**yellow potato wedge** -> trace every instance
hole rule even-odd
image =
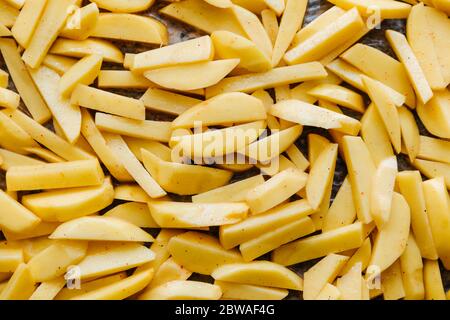
[[[142,203],[146,203],[152,200],[152,199],[139,185],[125,184],[124,185],[120,185],[115,187],[115,199],[135,202]]]
[[[331,144],[322,151],[316,160],[311,167],[308,179],[306,185],[306,195],[309,202],[313,209],[317,210],[323,199],[324,199],[327,187],[333,180],[337,157],[338,150],[338,146],[335,144]]]
[[[180,115],[189,109],[197,105],[202,102],[202,100],[163,90],[156,88],[149,88],[141,98],[146,108],[174,115]]]
[[[372,250],[370,238],[366,238],[366,239],[361,247],[357,250],[355,252],[347,262],[340,272],[339,275],[343,275],[347,273],[357,264],[361,264],[361,270],[364,271],[368,267],[371,256]]]
[[[231,8],[222,9],[212,5],[203,0],[188,0],[186,1],[172,3],[160,10],[162,14],[190,25],[200,30],[210,34],[215,31],[220,30],[226,30],[246,37],[246,34],[238,21]]]
[[[226,249],[232,248],[240,244],[262,236],[275,228],[279,228],[294,222],[301,220],[314,212],[314,211],[306,200],[299,200],[285,204],[282,204],[262,214],[251,216],[243,221],[235,224],[221,227],[219,233],[221,245]]]
[[[102,162],[111,174],[113,176],[120,181],[129,181],[134,180],[127,171],[119,158],[112,150],[108,145],[102,134],[95,124],[88,110],[84,109],[80,112],[82,112],[82,119],[81,132],[98,157]]]
[[[33,228],[23,232],[18,233],[9,231],[7,229],[3,230],[3,234],[8,241],[13,241],[26,240],[43,236],[47,236],[53,232],[60,223],[48,222],[41,222]]]
[[[9,73],[1,69],[0,70],[0,87],[5,88],[9,87],[8,86],[9,80]]]
[[[285,245],[273,251],[272,257],[272,261],[279,264],[287,266],[325,256],[331,253],[341,252],[347,250],[360,247],[363,242],[363,224],[358,222],[351,225],[345,226],[303,239],[298,240]]]
[[[31,38],[44,11],[46,5],[48,1],[46,0],[33,0],[29,1],[26,1],[11,29],[11,34],[12,32],[14,38],[22,47],[26,48],[30,42]]]
[[[449,235],[450,218],[449,203],[448,195],[443,178],[437,178],[426,181],[422,184],[425,198],[426,208],[435,245],[438,255],[446,269],[450,270],[450,247],[448,239]]]
[[[85,257],[76,265],[79,269],[79,277],[82,279],[86,279],[114,274],[114,273],[130,269],[151,261],[154,259],[154,254],[151,250],[140,244],[134,243],[94,243],[89,245],[89,247]]]
[[[142,161],[141,149],[144,149],[156,155],[163,160],[167,161],[171,161],[172,156],[171,155],[171,149],[165,145],[161,143],[154,141],[143,139],[129,137],[125,137],[124,139],[129,147],[130,149],[139,161]]]
[[[0,13],[1,11],[0,18],[0,23],[1,23],[7,27],[9,27],[13,26],[16,19],[19,14],[19,10],[13,6],[6,2],[2,1],[0,4]]]
[[[236,182],[226,185],[222,187],[216,188],[206,192],[200,193],[192,197],[192,203],[216,203],[225,201],[226,202],[241,202],[245,201],[246,196],[249,191],[254,188],[264,183],[265,181],[262,175],[258,175]]]
[[[234,34],[228,31],[216,31],[211,34],[211,39],[214,45],[216,51],[215,55],[222,59],[241,59],[238,68],[242,68],[251,72],[264,72],[272,68],[269,58],[251,41],[237,34]]]
[[[413,166],[417,168],[422,174],[431,179],[436,178],[443,177],[446,185],[449,190],[450,188],[450,164],[432,161],[416,159],[413,163]]]
[[[419,171],[401,171],[397,177],[397,181],[400,191],[407,201],[411,210],[411,226],[414,233],[415,239],[423,257],[432,260],[436,260],[438,256],[435,246],[427,212],[425,199],[422,184],[422,179]]]
[[[29,267],[24,263],[18,266],[18,267],[3,289],[0,294],[0,300],[28,300],[30,296],[31,296],[35,289],[35,282],[32,277],[30,271]]]
[[[44,221],[56,221],[63,222],[95,213],[105,208],[111,204],[114,198],[114,191],[110,179],[106,178],[102,185],[98,186],[59,190],[39,193],[23,196],[22,203]]]
[[[422,122],[427,130],[434,135],[441,138],[450,139],[450,115],[449,110],[450,102],[450,93],[447,89],[443,91],[436,91],[433,98],[425,105],[419,103],[417,107],[417,113]]]
[[[360,112],[364,114],[365,108],[362,96],[355,92],[344,87],[337,85],[327,84],[323,84],[314,88],[307,93],[319,99],[320,99],[332,102],[355,111]]]
[[[406,294],[404,288],[402,279],[400,262],[397,261],[381,274],[381,287],[383,294],[385,300],[398,300],[404,298]]]
[[[230,1],[232,0],[205,0],[205,1],[214,6],[220,8],[230,8],[233,4],[234,3]]]
[[[235,263],[221,266],[214,270],[211,276],[216,280],[238,283],[264,286],[297,290],[302,290],[303,286],[303,279],[289,269],[278,264],[267,261],[253,261],[255,262],[243,263]]]
[[[294,145],[293,145],[287,149],[286,153],[289,158],[295,165],[299,170],[304,171],[308,168],[310,164],[309,162],[300,150]]]
[[[438,57],[438,50],[442,49],[437,46],[438,29],[434,29],[429,20],[433,19],[428,10],[432,11],[436,9],[426,7],[421,3],[416,5],[411,9],[411,13],[407,20],[407,27],[406,32],[409,43],[423,71],[431,89],[436,90],[442,90],[449,84],[443,72],[441,64]]]
[[[51,114],[46,104],[40,94],[29,74],[25,65],[21,58],[21,57],[15,42],[11,39],[0,39],[0,50],[4,59],[12,80],[14,83],[20,96],[31,115],[38,123],[45,123],[51,118]]]
[[[75,10],[72,15],[68,17],[64,27],[61,31],[60,34],[61,37],[67,38],[75,40],[84,40],[91,36],[96,28],[99,18],[99,11],[98,6],[94,3],[90,3],[90,4]]]
[[[367,89],[369,96],[373,102],[376,109],[384,124],[394,148],[398,154],[401,150],[401,131],[400,120],[397,108],[393,102],[387,94],[383,90],[378,84],[378,83],[367,77],[363,76],[362,78],[365,85]]]
[[[181,265],[176,262],[173,258],[170,258],[163,263],[155,274],[154,278],[144,292],[139,296],[138,300],[146,300],[147,291],[148,292],[154,288],[162,285],[169,282],[179,280],[187,280],[192,274],[192,272],[186,269]]]
[[[101,66],[103,61],[103,57],[99,55],[91,55],[83,58],[71,67],[61,78],[59,85],[59,91],[62,96],[66,97],[70,96],[75,88],[79,84],[88,85],[92,84],[97,77],[100,71]]]
[[[327,283],[318,295],[317,295],[315,300],[339,300],[341,296],[341,293],[337,287],[328,283]]]
[[[239,248],[245,261],[251,261],[283,245],[287,243],[312,233],[316,230],[314,223],[308,216],[304,218],[281,227],[274,229],[258,237],[246,242],[242,243]]]
[[[425,298],[427,300],[446,300],[445,292],[443,287],[441,274],[438,262],[433,260],[424,260],[424,276]]]
[[[359,121],[350,117],[307,103],[297,100],[285,100],[272,106],[270,110],[270,114],[282,119],[298,123],[302,125],[320,127],[326,129],[334,129],[340,132],[352,135],[357,135],[360,129],[361,125]]]
[[[167,142],[169,141],[171,129],[171,122],[163,121],[141,120],[130,119],[125,117],[118,116],[97,112],[95,116],[95,123],[97,128],[105,132],[109,132],[137,138]],[[109,134],[104,133],[104,138],[108,141]]]
[[[362,271],[360,262],[354,266],[345,274],[341,277],[337,279],[336,283],[336,287],[339,291],[341,295],[339,296],[343,300],[362,300],[362,282],[363,280],[361,276]]]
[[[96,54],[101,55],[105,62],[122,63],[124,58],[122,52],[116,47],[112,44],[106,41],[98,39],[89,39],[80,41],[67,39],[58,39],[51,48],[50,53],[65,56],[78,58],[82,58],[89,55]]]
[[[75,59],[67,57],[52,54],[48,53],[50,54],[47,54],[42,63],[45,66],[55,71],[61,76],[71,68],[77,61]]]
[[[406,247],[410,226],[410,209],[406,201],[403,196],[397,193],[393,193],[391,210],[388,221],[384,225],[382,229],[378,231],[374,241],[372,252],[372,256],[369,265],[377,266],[378,270],[381,272],[390,267],[403,253]]]
[[[283,57],[293,40],[297,31],[301,28],[306,11],[308,2],[304,0],[288,0],[285,4],[285,9],[281,19],[279,27],[279,31],[275,42],[272,57],[272,65],[277,66]]]
[[[32,68],[39,67],[50,48],[57,37],[59,32],[63,27],[66,20],[70,12],[70,8],[75,4],[76,0],[66,0],[62,1],[48,0],[40,20],[26,49],[23,54],[22,58],[26,64]]]
[[[46,161],[51,163],[64,162],[65,160],[47,149],[42,148],[38,147],[29,147],[24,149],[24,151],[29,152],[29,153],[38,157]]]
[[[118,218],[133,224],[139,227],[144,228],[158,228],[160,227],[154,220],[149,210],[148,205],[144,203],[132,202],[128,202],[116,206],[112,209],[105,213],[104,216]]]
[[[0,107],[8,108],[12,109],[16,109],[19,107],[20,101],[20,96],[16,93],[14,91],[3,88],[0,87]]]
[[[384,19],[402,19],[407,18],[409,13],[411,9],[411,5],[405,3],[399,2],[392,2],[388,0],[335,0],[331,0],[330,2],[344,9],[349,10],[356,7],[360,13],[364,16],[369,16],[374,10],[378,10],[381,18]]]
[[[209,87],[217,84],[224,78],[239,64],[240,60],[238,59],[228,59],[222,60],[200,62],[184,65],[180,65],[170,66],[144,72],[144,76],[153,82],[165,88],[183,91],[200,89]],[[190,81],[185,81],[188,77]]]
[[[370,206],[371,214],[379,230],[383,229],[383,227],[389,220],[395,183],[398,170],[396,157],[389,157],[380,162],[373,176],[370,198]]]
[[[338,274],[345,264],[348,259],[348,257],[341,255],[334,254],[330,254],[325,257],[304,273],[304,277],[303,300],[315,300],[321,292],[325,287],[327,283],[333,283]]]
[[[126,2],[126,3],[120,0],[93,0],[93,2],[97,4],[100,8],[105,9],[112,12],[121,13],[132,13],[146,10],[152,6],[155,0],[130,0]]]
[[[29,300],[53,300],[63,288],[66,284],[66,281],[63,276],[52,280],[42,282],[36,289],[30,297]]]
[[[122,300],[137,293],[146,287],[152,279],[154,273],[152,269],[142,271],[119,281],[91,291],[87,293],[75,296],[70,300]]]
[[[308,175],[294,168],[289,168],[277,174],[268,180],[263,184],[256,187],[247,193],[246,200],[253,214],[258,214],[266,211],[274,207],[287,199],[296,193],[306,185],[308,179]]]
[[[356,44],[339,57],[360,70],[369,77],[379,81],[392,88],[406,97],[406,104],[413,109],[416,105],[416,101],[414,91],[403,65],[398,61],[392,58],[386,54],[372,47],[362,44]]]
[[[99,185],[103,183],[104,177],[103,172],[97,160],[82,160],[78,161],[74,161],[58,163],[52,163],[39,165],[12,167],[7,171],[7,176],[6,180],[8,189],[14,191],[65,188],[89,186]]]
[[[72,93],[70,101],[71,104],[75,104],[83,107],[99,111],[106,112],[136,120],[145,120],[145,108],[142,101],[90,87],[83,84],[77,84]]]
[[[30,74],[42,96],[46,102],[55,120],[59,125],[65,137],[70,143],[74,143],[78,138],[80,134],[81,122],[81,116],[80,109],[77,105],[71,104],[69,100],[61,95],[59,91],[59,86],[64,77],[60,77],[56,72],[49,68],[44,66],[42,66],[36,69],[30,70]]]
[[[166,193],[151,176],[145,169],[144,167],[134,155],[129,148],[126,143],[121,136],[117,135],[110,135],[109,139],[108,144],[113,152],[118,155],[123,165],[129,173],[139,185],[150,197],[154,198],[158,198],[162,197],[166,195]]]
[[[249,207],[244,203],[210,203],[206,204],[181,202],[159,201],[149,202],[148,205],[153,218],[162,228],[195,228],[202,227],[217,226],[237,223],[246,218]]]
[[[210,126],[229,123],[242,123],[266,119],[266,111],[261,101],[253,96],[238,92],[227,93],[216,96],[197,105],[189,109],[173,121],[172,126],[174,128],[192,128],[195,126],[195,122],[199,122],[203,126]]]
[[[141,298],[144,300],[219,300],[222,294],[221,290],[219,286],[197,281],[192,281],[174,280],[166,283],[147,292],[144,297]]]
[[[279,28],[278,21],[276,13],[272,10],[268,9],[264,9],[261,13],[261,19],[264,27],[273,45],[274,45],[279,31]]]
[[[327,74],[322,64],[316,62],[312,62],[293,66],[279,67],[265,72],[228,77],[212,87],[206,89],[206,97],[209,98],[222,93],[231,92],[240,92],[251,93],[260,89],[268,89],[284,85],[305,81],[325,78]]]
[[[405,300],[423,300],[425,294],[424,290],[423,275],[423,266],[422,257],[419,249],[416,243],[412,234],[410,234],[408,240],[406,248],[404,252],[400,258],[400,262],[402,271],[402,276],[405,293]]]
[[[209,191],[216,188],[223,186],[228,183],[232,176],[232,173],[228,171],[214,168],[205,167],[165,161],[150,152],[145,150],[141,150],[144,164],[151,175],[163,189],[169,192],[181,195],[191,195]]]
[[[274,288],[251,285],[228,282],[220,281],[215,281],[214,284],[220,287],[222,292],[221,300],[282,300],[288,295],[288,291],[286,289]]]
[[[408,110],[404,107],[400,107],[398,110],[400,120],[400,124],[403,141],[409,157],[410,161],[413,162],[417,156],[419,152],[421,147],[421,143],[419,130],[413,114]]]
[[[352,187],[349,181],[349,177],[346,177],[334,199],[334,200],[323,220],[322,231],[324,232],[338,228],[344,226],[349,225],[353,223],[356,217],[356,212],[355,205],[353,200]]]
[[[185,41],[155,49],[141,53],[135,55],[130,69],[136,73],[141,73],[148,70],[156,69],[170,66],[179,65],[209,61],[213,60],[215,49],[209,36],[204,36],[194,39]]]
[[[92,33],[93,37],[139,42],[153,44],[166,45],[168,42],[168,35],[166,26],[156,19],[150,17],[125,13],[100,13],[96,26]]]
[[[218,267],[225,264],[242,262],[243,260],[241,254],[236,250],[227,250],[222,247],[215,237],[205,234],[197,232],[187,232],[182,234],[172,237],[169,242],[167,249],[172,256],[174,260],[192,272],[209,275]]]
[[[5,273],[10,273],[14,272],[19,265],[24,262],[23,251],[22,249],[0,249],[0,272]]]
[[[386,36],[391,46],[399,59],[404,65],[409,78],[413,86],[418,97],[422,103],[426,103],[433,97],[433,93],[420,65],[405,36],[398,32],[391,30],[386,30]]]
[[[340,78],[354,87],[362,91],[367,92],[361,77],[364,73],[359,70],[343,60],[338,58],[326,65],[326,68],[331,71],[335,74]],[[406,97],[390,87],[386,85],[379,81],[379,85],[383,87],[385,92],[389,95],[396,106],[402,106],[405,102]]]
[[[31,259],[27,264],[33,279],[37,282],[42,282],[52,280],[64,274],[70,266],[78,263],[85,257],[87,250],[87,243],[80,241],[54,241],[56,242],[31,258]]]
[[[2,24],[0,24],[0,37],[7,37],[12,35],[10,30]]]
[[[356,9],[352,9],[347,12],[328,25],[322,30],[313,35],[309,38],[287,52],[284,56],[284,61],[290,65],[313,61],[317,61],[324,57],[335,49],[349,41],[353,35],[359,31],[364,27],[364,23],[360,15]]]
[[[63,223],[50,235],[50,239],[86,240],[95,241],[112,241],[135,242],[153,242],[153,237],[152,236],[136,226],[132,224],[116,218],[97,216],[91,216],[87,217],[82,217]]]

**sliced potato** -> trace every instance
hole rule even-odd
[[[133,62],[130,68],[133,72],[141,73],[148,70],[171,66],[208,61],[212,60],[214,56],[214,47],[210,37],[208,35],[194,39],[185,41],[155,49],[138,54],[134,56]]]
[[[16,109],[19,107],[20,101],[20,97],[18,94],[11,90],[5,89],[0,87],[0,107],[3,107],[12,109]]]
[[[443,287],[441,274],[438,262],[433,260],[425,260],[424,265],[424,276],[425,298],[427,300],[446,300],[445,292]]]
[[[341,293],[337,287],[328,283],[327,283],[318,295],[317,294],[316,300],[339,300],[341,296]]]
[[[275,68],[275,69],[261,73],[248,74],[235,76],[224,79],[217,84],[211,87],[206,89],[206,97],[208,98],[222,93],[231,92],[240,92],[251,93],[260,89],[268,89],[283,85],[324,78],[328,75],[321,63],[315,62],[300,64],[299,65]]]
[[[99,111],[106,112],[136,120],[145,120],[145,108],[143,102],[139,100],[123,96],[113,93],[93,88],[83,84],[77,84],[72,93],[70,101],[71,104],[75,104],[83,107]]]
[[[256,187],[247,193],[246,200],[253,214],[258,214],[266,211],[276,206],[296,193],[305,186],[308,179],[306,174],[294,168],[289,168],[277,174],[263,184]]]
[[[214,284],[220,287],[223,294],[221,299],[226,300],[282,300],[288,295],[288,291],[284,289],[266,287],[251,285],[228,282],[220,281],[215,281]]]
[[[302,125],[320,127],[326,129],[334,129],[352,135],[357,135],[361,125],[359,121],[350,117],[331,111],[297,100],[286,100],[273,105],[270,110],[271,114],[282,119],[298,123]]]
[[[75,161],[37,165],[15,167],[11,167],[7,172],[6,182],[8,189],[14,191],[64,188],[90,186],[99,185],[103,183],[104,175],[99,163],[97,160],[82,160]]]
[[[5,273],[9,273],[14,272],[19,265],[24,262],[23,251],[22,249],[0,249],[0,272]]]
[[[366,239],[361,247],[357,250],[355,252],[347,262],[344,268],[343,267],[340,273],[341,276],[349,272],[351,268],[353,268],[357,263],[361,264],[361,270],[364,271],[368,267],[371,256],[372,250],[370,238],[366,238]]]
[[[305,217],[305,218],[278,228],[277,228],[249,241],[242,243],[239,248],[245,261],[251,261],[287,243],[312,233],[316,230],[314,223],[309,217]]]
[[[215,237],[205,234],[197,232],[188,232],[172,237],[169,242],[167,249],[173,257],[175,261],[182,265],[192,272],[209,275],[218,267],[225,264],[242,262],[243,260],[241,254],[236,250],[227,250],[222,247]]]
[[[308,39],[291,49],[285,54],[284,59],[289,65],[319,60],[337,48],[349,41],[354,34],[363,28],[364,24],[360,15],[356,9],[352,9],[347,12],[328,25],[322,30],[313,35]]]
[[[167,91],[156,88],[149,88],[141,98],[146,108],[174,115],[180,115],[189,109],[201,103],[202,101],[198,99]]]
[[[433,98],[425,105],[419,103],[417,106],[417,114],[427,130],[434,135],[441,138],[450,139],[450,127],[449,123],[450,115],[449,110],[450,102],[450,93],[447,89],[443,91],[436,91]]]
[[[71,67],[61,78],[59,86],[59,92],[64,96],[70,96],[77,84],[81,84],[88,85],[92,84],[99,74],[103,59],[103,57],[99,55],[94,54],[83,58],[78,62]]]
[[[132,73],[131,71],[121,70],[101,70],[98,75],[98,88],[103,89],[107,88],[108,89],[147,89],[154,86],[154,84],[143,76],[139,74]]]
[[[0,294],[0,300],[28,300],[30,296],[31,296],[35,289],[35,282],[31,275],[29,267],[25,263],[21,263],[15,271],[12,276],[8,281],[6,285],[3,289]]]
[[[154,220],[150,212],[147,203],[127,202],[116,206],[112,209],[105,213],[104,216],[107,216],[116,218],[121,219],[142,228],[159,228],[159,226]]]
[[[420,251],[412,234],[410,233],[405,251],[400,258],[400,262],[402,271],[402,276],[405,293],[405,300],[423,300],[425,294],[423,278],[423,266],[422,257]]]
[[[330,254],[325,257],[304,273],[304,283],[303,296],[304,300],[312,300],[317,299],[317,297],[325,287],[327,283],[333,283],[342,268],[345,264],[348,259],[348,257],[341,255],[334,254]]]
[[[212,86],[216,84],[232,71],[239,63],[240,59],[227,59],[225,60],[220,60],[194,63],[186,65],[175,66],[171,66],[144,72],[145,77],[157,84],[165,88],[184,91],[204,88]],[[190,81],[185,81],[188,77]]]
[[[380,162],[373,176],[370,198],[370,206],[371,214],[379,230],[383,229],[383,227],[389,220],[396,177],[398,172],[396,157],[389,157]]]
[[[45,164],[45,162],[26,156],[13,152],[9,151],[5,149],[0,149],[0,156],[2,157],[2,161],[0,164],[0,168],[5,171],[14,166],[27,166],[32,165]]]
[[[231,224],[237,223],[246,218],[248,210],[248,206],[244,203],[217,203],[199,204],[163,201],[157,201],[148,203],[152,216],[159,225],[164,228],[190,228],[216,226]]]
[[[23,232],[15,233],[17,232],[8,231],[7,229],[3,230],[3,234],[8,241],[13,241],[26,240],[39,237],[46,236],[50,234],[58,227],[59,223],[51,222],[41,222],[33,228]]]
[[[374,242],[371,259],[369,265],[374,265],[378,267],[380,272],[384,271],[392,265],[403,253],[406,247],[410,226],[410,210],[408,204],[402,195],[395,193],[393,194],[391,211],[389,216],[389,220],[385,223],[382,229],[378,231]]]
[[[70,266],[80,262],[86,254],[87,248],[87,243],[80,241],[54,241],[56,242],[31,258],[31,259],[27,264],[32,277],[36,282],[40,282],[52,280],[64,274]]]
[[[362,288],[361,265],[362,264],[358,263],[354,266],[345,274],[336,281],[336,286],[341,294],[341,300],[362,300]]]
[[[144,297],[141,298],[144,300],[219,300],[222,294],[220,287],[216,285],[209,284],[204,282],[175,280],[166,283],[147,292]]]
[[[145,203],[150,202],[152,198],[138,185],[128,184],[124,184],[115,187],[115,199],[136,202],[141,203]]]
[[[52,114],[54,119],[59,125],[64,134],[64,136],[70,143],[74,143],[79,138],[81,125],[81,114],[79,106],[70,103],[69,99],[62,96],[59,92],[59,86],[64,76],[60,77],[55,71],[45,66],[42,66],[34,70],[30,70],[30,74],[34,81]]]
[[[47,54],[42,63],[45,66],[55,71],[61,76],[71,68],[77,61],[75,59],[67,57],[52,54],[48,53],[50,54]]]
[[[425,199],[427,212],[434,241],[437,253],[443,264],[446,269],[450,269],[450,247],[448,239],[449,235],[450,219],[450,207],[447,190],[444,183],[444,179],[442,178],[437,178],[426,181],[422,183]]]
[[[195,122],[200,122],[202,126],[208,126],[229,123],[242,123],[266,119],[266,110],[260,100],[252,96],[238,92],[233,93],[227,93],[216,96],[197,105],[189,109],[172,122],[172,128],[192,128],[195,126]],[[236,112],[238,108],[240,112]]]
[[[120,50],[112,44],[104,40],[96,39],[89,39],[80,41],[67,39],[58,39],[54,44],[50,50],[50,53],[65,56],[78,58],[82,58],[88,55],[97,54],[101,55],[106,62],[123,63],[124,56]]]
[[[322,231],[324,232],[338,228],[344,226],[349,225],[353,223],[356,217],[356,211],[352,191],[352,187],[349,180],[347,176],[339,189],[338,193],[337,193],[333,202],[323,220]]]
[[[364,113],[365,109],[363,100],[362,96],[353,91],[346,88],[338,85],[327,84],[323,84],[314,88],[307,93],[319,99],[330,101],[339,105],[350,109],[359,112]]]
[[[22,203],[33,212],[45,221],[58,221],[62,222],[83,216],[92,214],[101,210],[110,205],[114,198],[114,192],[113,187],[109,178],[104,180],[103,184],[99,186],[78,188],[74,189],[66,189],[39,193],[23,196]]]
[[[11,33],[13,34],[14,38],[22,47],[26,48],[30,42],[31,38],[44,11],[45,7],[47,3],[47,0],[34,0],[30,1],[26,1],[11,29]]]
[[[361,14],[365,16],[369,16],[375,8],[379,11],[381,18],[386,19],[402,19],[407,18],[409,13],[411,9],[411,5],[405,3],[399,2],[392,2],[388,0],[332,0],[330,2],[344,9],[349,10],[356,7]]]
[[[127,298],[132,295],[137,293],[146,287],[153,277],[154,272],[151,268],[150,270],[145,270],[130,276],[124,279],[119,281],[91,291],[87,293],[75,296],[70,300],[121,300]]]
[[[166,26],[156,19],[149,17],[125,13],[101,13],[98,18],[95,28],[92,33],[92,36],[95,37],[138,42],[153,44],[167,45],[168,41],[168,35]]]
[[[446,163],[416,159],[413,163],[413,166],[420,170],[422,174],[431,179],[436,178],[443,177],[446,185],[449,190],[450,188],[450,164]]]
[[[99,16],[99,11],[98,6],[94,3],[90,3],[90,4],[75,10],[72,15],[68,17],[64,27],[60,32],[60,36],[71,39],[76,40],[84,40],[91,36],[96,28],[98,22]]]
[[[400,262],[398,260],[393,264],[386,270],[381,274],[381,286],[383,294],[385,300],[398,300],[404,298],[406,294],[404,288],[402,279]]]
[[[172,156],[171,155],[171,149],[165,145],[156,141],[149,140],[129,137],[125,137],[124,139],[130,149],[139,161],[142,161],[141,149],[144,149],[156,155],[161,159],[167,161],[171,161]]]
[[[212,277],[216,280],[247,284],[290,289],[295,290],[301,290],[303,286],[303,281],[300,277],[290,270],[277,264],[267,261],[255,261],[248,263],[240,263],[230,264],[219,267],[212,272]]]
[[[232,176],[231,172],[219,169],[178,163],[165,161],[159,158],[151,152],[141,149],[144,165],[151,175],[163,189],[169,192],[181,195],[191,195],[209,191],[216,188],[223,186],[228,183]]]
[[[314,212],[314,211],[306,200],[299,200],[280,205],[264,213],[257,215],[253,215],[241,222],[236,224],[221,227],[219,233],[220,241],[224,248],[229,249],[234,247],[240,244],[262,236],[275,228],[279,228],[294,222],[301,220]]]
[[[153,237],[152,236],[136,226],[119,219],[110,217],[94,216],[90,216],[88,217],[82,217],[63,223],[51,234],[49,238],[54,239],[84,240],[99,241],[113,241],[136,242],[153,242]]]
[[[29,300],[53,300],[63,288],[66,284],[66,281],[63,276],[52,280],[46,281],[41,283],[36,289],[30,297]]]
[[[408,110],[404,107],[400,107],[398,110],[400,121],[401,131],[403,139],[404,144],[408,154],[410,161],[413,162],[417,156],[420,150],[421,146],[420,135],[418,127],[413,114]]]
[[[360,247],[363,242],[363,227],[362,223],[359,222],[339,228],[306,238],[295,241],[280,247],[272,252],[272,261],[282,265],[292,265],[298,263],[325,256],[331,253],[341,252],[347,250]]]

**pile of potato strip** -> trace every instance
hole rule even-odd
[[[5,240],[0,243],[0,300],[96,300],[138,299],[143,300],[281,300],[288,296],[310,300],[365,300],[374,299],[441,300],[450,299],[444,288],[443,275],[450,267],[450,89],[450,2],[446,0],[328,0],[333,6],[308,24],[303,24],[308,0],[192,0],[170,1],[138,0],[0,0],[0,50],[6,70],[0,70],[0,168],[5,174],[5,189],[0,191],[0,228]],[[392,56],[358,41],[386,19],[406,20],[406,34],[385,29],[385,37],[393,52]],[[174,44],[166,25],[175,21],[200,31],[204,35]],[[346,164],[348,173],[334,197],[332,190],[338,157]],[[143,52],[123,53],[117,45],[117,40],[148,47]],[[299,143],[304,127],[320,128],[324,134],[308,133],[306,146]],[[294,266],[309,261],[310,267],[301,275]],[[399,171],[398,159],[409,162],[411,170]],[[195,274],[210,276],[211,281],[199,281]],[[153,7],[159,8],[157,17],[147,15]],[[163,113],[168,121],[155,120]]]

